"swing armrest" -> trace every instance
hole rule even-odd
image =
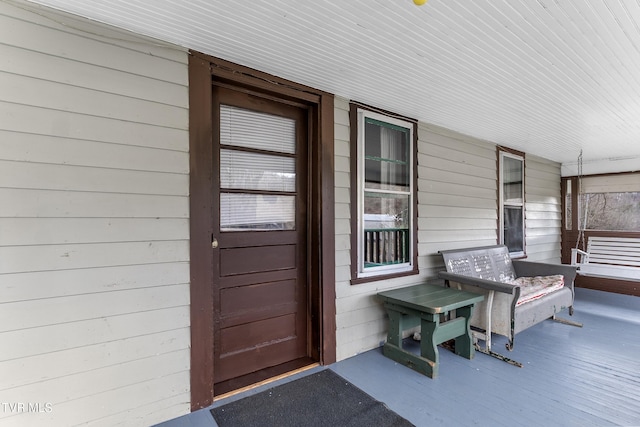
[[[516,301],[520,294],[520,286],[516,285],[478,278],[442,271],[438,272],[438,276],[448,282],[454,282],[466,285],[473,286],[483,289],[496,291],[498,292],[515,295]]]
[[[576,248],[572,248],[571,251],[571,265],[575,265],[584,264],[588,263],[589,253]],[[580,261],[578,261],[578,256],[580,256]]]

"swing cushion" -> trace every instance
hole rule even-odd
[[[551,275],[549,276],[519,277],[509,282],[512,284],[520,286],[521,290],[520,296],[516,303],[516,307],[526,303],[540,298],[545,295],[555,291],[564,287],[564,275]]]

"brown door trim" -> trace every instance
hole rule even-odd
[[[212,194],[209,190],[211,183],[211,167],[202,167],[203,162],[198,162],[198,156],[212,159],[212,99],[210,65],[207,61],[192,55],[189,59],[189,110],[190,126],[189,130],[190,148],[190,257],[191,305],[190,309],[191,323],[191,404],[192,411],[209,405],[213,402],[213,316],[213,288],[204,284],[213,282],[213,259],[211,255],[211,237],[213,232],[211,218]]]
[[[335,230],[334,205],[334,144],[333,95],[248,68],[192,51],[189,59],[190,175],[190,201],[191,299],[191,409],[196,410],[210,405],[213,401],[213,298],[212,290],[213,268],[211,252],[213,195],[210,190],[213,176],[212,163],[212,81],[223,82],[251,91],[255,90],[310,106],[309,137],[309,234],[310,313],[311,322],[309,354],[323,364],[334,363],[336,358],[335,315]]]

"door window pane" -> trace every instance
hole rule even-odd
[[[295,154],[296,128],[295,120],[270,114],[262,113],[221,104],[220,111],[220,144],[226,145]]]
[[[255,194],[221,193],[220,198],[220,225],[221,231],[256,231],[279,230],[295,230],[295,196]]]
[[[241,189],[262,190],[295,192],[295,159],[288,157],[223,149],[220,154],[220,184],[222,188],[231,189]]]

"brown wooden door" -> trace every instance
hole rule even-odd
[[[213,86],[213,101],[214,144],[213,151],[213,229],[214,365],[214,380],[217,384],[308,356],[307,227],[307,122],[308,112],[306,108],[236,89]]]

